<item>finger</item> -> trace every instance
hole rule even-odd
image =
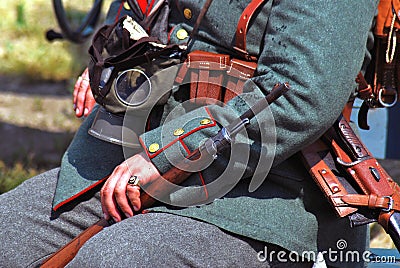
[[[93,96],[93,94],[89,85],[89,88],[86,93],[85,100],[84,116],[88,116],[92,110],[95,104],[95,100]]]
[[[76,103],[76,108],[75,113],[77,117],[81,117],[83,115],[84,111],[84,107],[86,94],[89,89],[90,91],[89,82],[90,81],[83,79],[82,79],[81,83],[77,92]]]
[[[78,78],[74,86],[73,95],[73,104],[76,105],[77,97],[81,84],[83,80],[89,80],[89,73],[88,68],[85,68],[85,69],[81,75]]]
[[[89,78],[89,74],[88,67],[86,68],[85,69],[82,74],[82,78],[83,77]]]
[[[126,189],[127,191],[127,183],[128,181],[131,176],[128,169],[126,168],[124,172],[121,175],[115,187],[114,192],[115,199],[117,203],[119,208],[126,217],[130,217],[133,216],[133,212],[128,200],[127,194]]]
[[[80,85],[83,79],[82,80],[82,76],[79,76],[76,82],[75,83],[73,93],[73,103],[75,107],[76,105],[77,97],[79,89],[80,89]]]
[[[121,169],[119,165],[113,172],[107,180],[100,192],[101,200],[102,207],[105,218],[108,219],[111,217],[117,222],[121,221],[121,217],[118,210],[118,206],[115,199],[114,198],[114,191],[116,183],[117,183],[121,173]]]
[[[116,222],[120,221],[121,217],[119,217],[114,215],[110,215],[110,212],[109,214],[108,209],[102,201],[101,206],[103,213],[103,215],[104,219],[109,220],[111,218],[113,218],[114,222]],[[115,207],[117,207],[117,204],[114,198],[113,197],[112,201]]]
[[[138,186],[131,185],[127,185],[127,195],[130,202],[134,210],[135,211],[139,211],[141,207],[140,192],[140,187]]]

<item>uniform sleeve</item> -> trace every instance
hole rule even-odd
[[[366,49],[367,38],[376,9],[377,1],[273,1],[267,28],[263,34],[262,45],[256,76],[252,80],[258,87],[248,86],[245,93],[235,98],[225,107],[213,105],[200,108],[175,118],[159,128],[143,134],[141,138],[142,144],[155,165],[162,171],[167,170],[179,157],[178,152],[188,153],[195,148],[203,141],[217,132],[221,125],[226,125],[261,97],[268,93],[277,82],[289,82],[291,89],[287,94],[271,105],[269,110],[262,113],[252,123],[246,134],[237,136],[236,143],[241,144],[249,151],[248,159],[261,161],[270,156],[271,149],[274,155],[273,164],[277,165],[317,139],[331,126],[338,117],[355,86],[355,78],[362,66]],[[253,161],[247,161],[244,174],[251,175],[254,170]],[[174,137],[174,130],[183,128],[185,134],[179,138]],[[277,139],[273,150],[269,144],[274,137]],[[200,125],[203,119],[209,120],[210,124]],[[262,139],[265,134],[268,139]]]

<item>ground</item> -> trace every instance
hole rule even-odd
[[[18,162],[28,163],[43,168],[51,168],[58,165],[62,153],[67,147],[81,121],[74,116],[72,106],[70,83],[64,81],[60,82],[29,82],[17,77],[0,77],[0,138],[2,138],[2,142],[0,142],[0,159],[8,165]]]

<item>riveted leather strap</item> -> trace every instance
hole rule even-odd
[[[258,9],[265,1],[266,0],[253,0],[245,9],[242,14],[240,18],[237,26],[235,43],[236,42],[234,49],[238,52],[245,58],[249,60],[256,60],[250,56],[247,51],[247,43],[246,39],[249,25],[250,22],[252,17]]]
[[[347,204],[342,200],[342,196],[346,195],[349,193],[333,172],[330,166],[328,166],[323,156],[329,154],[329,149],[325,143],[321,140],[317,140],[317,141],[306,148],[302,150],[301,154],[303,158],[305,164],[308,169],[310,174],[325,196],[332,205],[336,212],[339,217],[344,217],[358,210],[358,207],[352,207]]]
[[[351,194],[347,194],[349,195],[342,196],[341,199],[344,203],[351,205],[358,206],[365,206],[371,209],[379,208],[383,209],[388,210],[392,209],[400,211],[400,204],[398,203],[392,203],[390,196],[378,196],[374,194],[369,195]]]

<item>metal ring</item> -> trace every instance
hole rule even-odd
[[[138,186],[140,179],[138,178],[139,177],[135,175],[133,176],[128,180],[127,184],[130,185],[134,186]]]
[[[382,93],[383,89],[382,87],[379,91],[378,96],[379,103],[384,107],[388,108],[393,107],[396,103],[398,98],[397,93],[396,91],[395,95],[395,99],[392,103],[388,104],[382,100]]]
[[[152,90],[152,86],[151,81],[148,75],[143,71],[139,69],[133,68],[125,70],[123,72],[119,73],[117,79],[116,77],[115,81],[113,85],[113,88],[118,99],[120,101],[125,105],[129,107],[139,106],[140,105],[146,102],[149,98]],[[118,88],[121,77],[123,77],[130,72],[134,72],[138,73],[144,77],[145,81],[141,84],[136,87],[130,94],[134,93],[135,91],[141,87],[144,83],[148,83],[148,91],[144,97],[135,103],[131,103],[121,96],[119,91]],[[130,99],[133,96],[129,95]]]

